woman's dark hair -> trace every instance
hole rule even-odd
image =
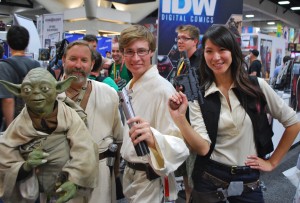
[[[264,95],[259,87],[253,84],[250,80],[247,72],[244,67],[247,66],[243,58],[240,46],[235,36],[226,26],[222,25],[213,25],[206,31],[203,37],[202,41],[202,45],[203,49],[202,54],[200,65],[200,79],[201,85],[207,89],[213,82],[215,78],[213,73],[211,69],[207,65],[204,56],[206,40],[210,40],[214,44],[218,46],[222,47],[230,51],[232,58],[232,62],[230,67],[231,69],[231,73],[235,86],[241,91],[250,96],[258,99],[265,98]]]

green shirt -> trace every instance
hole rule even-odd
[[[105,77],[107,78],[104,78],[102,82],[110,86],[116,90],[117,91],[118,91],[118,87],[114,80],[109,77]],[[96,76],[92,75],[89,75],[88,78],[92,80],[96,80]]]
[[[128,83],[132,77],[128,74],[127,68],[125,64],[124,63],[120,64],[117,64],[113,63],[111,67],[110,74],[109,72],[110,79],[111,77],[114,81],[115,79],[115,73],[119,72],[122,79],[126,80],[126,83]],[[120,71],[120,69],[122,69],[121,72]],[[122,65],[122,68],[121,67]]]

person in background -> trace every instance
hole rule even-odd
[[[62,58],[64,70],[64,79],[75,75],[78,79],[72,82],[70,87],[66,91],[60,95],[62,98],[66,96],[76,102],[87,114],[87,125],[93,139],[98,146],[99,156],[99,185],[93,191],[89,199],[89,203],[96,203],[100,202],[111,203],[116,203],[115,179],[119,174],[119,157],[122,140],[122,136],[123,126],[121,122],[119,111],[119,98],[115,90],[107,85],[93,80],[89,80],[88,77],[94,64],[93,51],[87,42],[82,40],[72,42],[68,45]],[[114,158],[116,162],[112,162]]]
[[[118,91],[118,87],[114,80],[107,76],[103,71],[104,71],[101,67],[102,57],[100,53],[96,51],[93,51],[94,56],[95,58],[95,62],[91,71],[90,75],[87,77],[90,79],[105,83],[113,88],[117,91]]]
[[[200,68],[200,64],[201,52],[198,48],[200,33],[200,29],[192,25],[181,25],[176,28],[177,37],[176,39],[179,52],[186,51],[187,53],[187,57],[189,58],[191,67],[198,69]],[[188,203],[191,194],[192,188],[192,184],[188,180],[191,175],[191,169],[192,171],[195,155],[191,154],[187,160],[181,165],[175,173],[176,177],[183,176],[186,203]],[[188,69],[185,66],[183,57],[178,62],[176,77],[183,74],[187,74]],[[189,114],[187,110],[187,119],[189,119]],[[189,175],[188,173],[189,170]]]
[[[192,67],[195,67],[197,70],[199,67],[201,55],[201,51],[198,47],[200,32],[199,28],[196,27],[192,25],[181,25],[176,28],[177,38],[176,38],[178,49],[179,52],[186,51]],[[185,74],[187,71],[183,63],[183,60],[179,60],[177,71],[176,75]]]
[[[5,31],[6,29],[5,30],[6,25],[1,19],[0,22],[0,31]]]
[[[129,129],[128,125],[124,125],[123,140],[121,154],[126,163],[123,179],[123,192],[126,198],[132,203],[145,203],[162,202],[164,189],[163,184],[164,178],[168,179],[169,187],[165,187],[165,193],[171,200],[175,200],[177,197],[175,178],[173,173],[183,162],[189,154],[189,152],[180,134],[179,130],[173,122],[168,111],[167,104],[169,96],[176,91],[172,85],[164,78],[159,73],[156,65],[151,65],[151,58],[153,57],[156,47],[155,36],[144,26],[138,25],[134,25],[127,28],[122,31],[119,39],[119,47],[122,54],[127,68],[132,73],[133,77],[125,87],[129,97],[132,98],[132,107],[136,116],[126,121],[130,125],[135,124]],[[148,146],[150,153],[144,156],[137,156],[134,146],[143,141]],[[144,107],[147,103],[147,108]]]
[[[4,46],[0,43],[0,59],[6,59],[7,57],[5,54]]]
[[[88,34],[83,37],[83,40],[88,42],[93,50],[97,51],[98,41],[97,37],[95,37],[97,36],[92,34]],[[102,60],[101,67],[106,69],[111,65],[113,61],[111,59],[107,58],[106,58],[102,56]]]
[[[270,84],[274,86],[276,82],[278,74],[279,74],[280,70],[284,67],[286,62],[292,59],[291,58],[291,57],[287,55],[283,57],[283,63],[282,65],[275,68],[272,79]]]
[[[268,172],[277,167],[282,159],[290,148],[300,129],[300,124],[296,114],[274,91],[265,80],[257,77],[249,77],[243,66],[244,61],[240,47],[233,33],[226,27],[222,25],[214,25],[207,30],[202,39],[203,50],[200,73],[204,102],[199,105],[198,101],[188,103],[186,96],[180,92],[170,97],[170,103],[174,102],[180,106],[176,109],[169,108],[171,115],[191,149],[198,153],[194,168],[193,175],[194,188],[192,194],[192,202],[230,202],[264,202],[263,194],[259,185],[260,171]],[[273,133],[266,114],[266,108],[274,119],[278,119],[285,128],[277,149],[273,150],[272,137]],[[186,107],[189,106],[190,114],[190,125],[185,116]],[[272,155],[268,159],[264,158],[272,151]]]
[[[105,54],[106,52],[106,58],[112,59],[110,58],[112,58],[111,53],[110,51],[106,51]]]
[[[123,90],[121,89],[129,82],[132,77],[132,75],[130,71],[129,72],[124,62],[122,54],[119,49],[119,43],[113,43],[112,46],[112,57],[114,61],[112,65],[109,67],[108,71],[108,75],[115,81],[119,88],[119,90]]]
[[[254,76],[261,77],[261,69],[262,65],[260,61],[256,58],[259,56],[259,51],[255,49],[250,51],[250,66],[248,71],[249,75]]]
[[[11,26],[6,35],[6,40],[9,46],[11,54],[10,58],[0,62],[0,80],[5,80],[12,83],[16,84],[20,84],[27,73],[32,69],[40,66],[39,62],[30,58],[25,55],[25,50],[29,43],[29,38],[30,38],[28,30],[24,26],[15,25]],[[19,113],[24,106],[24,103],[22,99],[16,97],[11,93],[2,85],[0,85],[0,90],[1,108],[4,119],[5,118],[6,128]]]

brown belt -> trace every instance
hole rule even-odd
[[[150,164],[139,163],[135,163],[129,162],[127,161],[126,163],[129,168],[136,170],[143,171],[147,171],[147,168],[152,166],[148,165]]]
[[[208,160],[207,164],[214,167],[214,168],[218,168],[231,174],[247,174],[255,172],[259,172],[258,171],[257,169],[252,169],[251,167],[247,166],[232,166],[220,163],[210,159],[211,160]]]
[[[145,163],[134,163],[126,161],[126,164],[129,168],[140,171],[145,171],[146,173],[147,178],[151,181],[155,179],[161,177],[155,173],[153,169],[150,165],[151,164]]]
[[[116,154],[112,152],[109,150],[104,151],[106,152],[99,153],[99,160],[101,160],[108,157],[114,157],[115,155]]]

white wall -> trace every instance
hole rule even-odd
[[[0,31],[0,39],[6,41],[6,35],[7,31]]]
[[[34,55],[34,59],[38,60],[39,50],[41,48],[41,44],[40,39],[38,34],[37,29],[32,20],[22,16],[15,14],[14,15],[14,24],[20,25],[24,27],[28,30],[30,37],[29,44],[27,48],[27,52],[29,53],[33,53]]]

